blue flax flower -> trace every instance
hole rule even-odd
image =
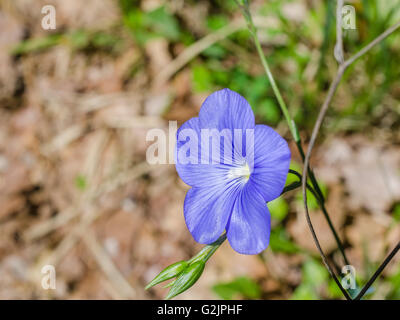
[[[226,229],[228,241],[233,249],[242,254],[256,254],[264,250],[269,245],[270,229],[270,214],[266,203],[279,197],[284,187],[289,168],[291,153],[286,141],[270,127],[265,125],[255,125],[254,113],[247,101],[239,94],[228,89],[224,89],[211,94],[202,105],[198,117],[193,118],[184,123],[177,132],[176,169],[182,180],[191,187],[186,196],[184,204],[184,216],[188,229],[197,242],[207,244],[214,242]],[[213,139],[220,133],[219,140]]]

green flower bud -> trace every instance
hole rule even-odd
[[[175,283],[176,279],[172,281],[171,282],[164,286],[162,287],[165,288],[169,288],[170,287]]]
[[[204,269],[205,265],[205,261],[197,261],[192,263],[189,267],[180,274],[174,282],[169,292],[166,297],[167,301],[168,300],[180,294],[190,288],[198,280],[202,273]]]
[[[188,267],[188,262],[184,261],[179,261],[169,266],[159,273],[145,288],[145,290],[146,290],[162,282],[177,276],[178,275]]]

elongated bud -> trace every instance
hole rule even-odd
[[[174,282],[166,298],[167,300],[172,298],[185,291],[191,287],[198,280],[202,273],[204,269],[205,265],[205,261],[198,261],[193,263],[185,270],[180,274]]]
[[[164,286],[162,287],[165,288],[169,288],[170,287],[175,283],[176,279],[172,281],[171,282]]]
[[[179,261],[169,266],[159,273],[145,288],[146,290],[162,282],[177,276],[178,275],[188,267],[188,262],[184,261]]]

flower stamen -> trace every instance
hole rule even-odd
[[[251,172],[250,173],[250,168],[247,163],[243,163],[245,164],[237,167],[235,167],[229,170],[228,177],[230,179],[239,179],[243,182],[246,183],[249,179]]]

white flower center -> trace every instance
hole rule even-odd
[[[236,167],[233,168],[229,170],[228,177],[230,179],[240,179],[243,183],[247,182],[251,174],[250,169],[247,163],[244,163],[243,165]]]

